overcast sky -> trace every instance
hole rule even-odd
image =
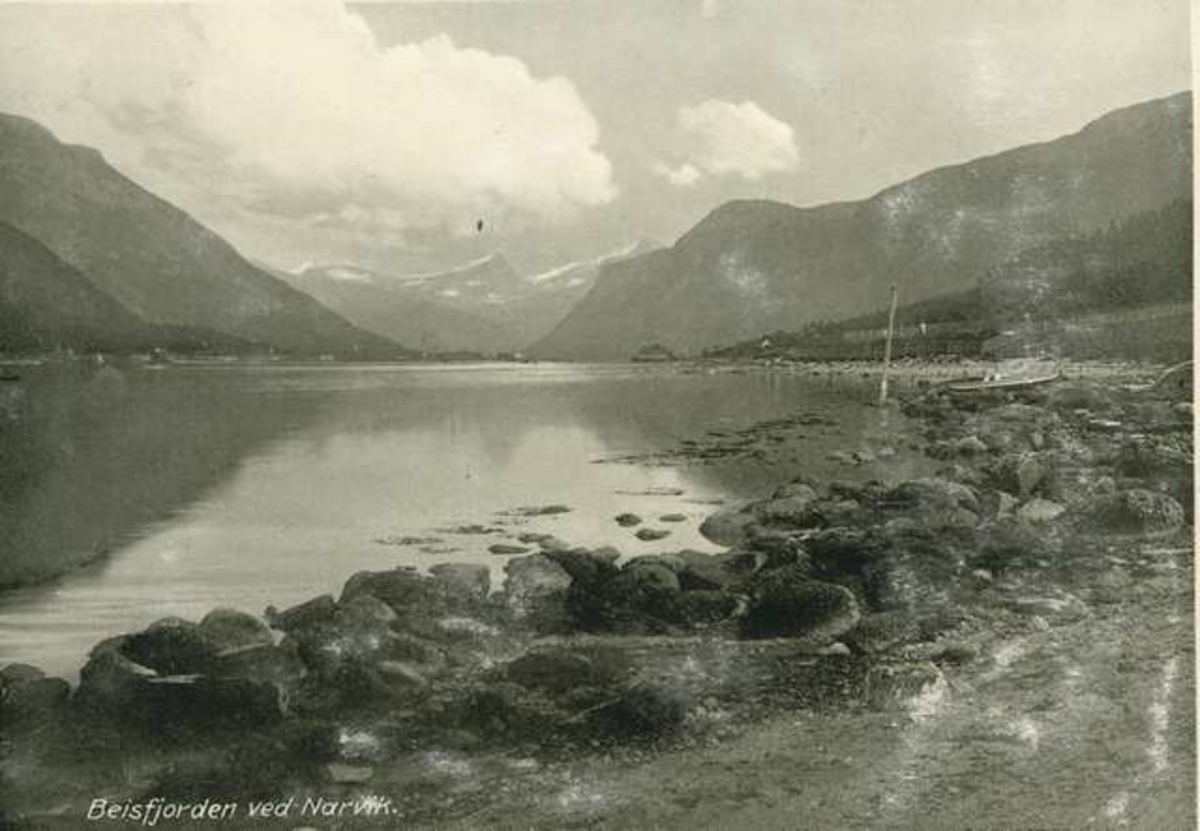
[[[1069,133],[1108,110],[1190,87],[1188,0],[548,0],[544,2],[410,2],[345,6],[332,0],[284,4],[28,6],[0,5],[0,110],[35,117],[66,140],[95,145],[116,167],[211,225],[251,257],[289,268],[308,262],[351,262],[397,272],[423,271],[500,250],[527,272],[611,251],[642,237],[671,242],[722,201],[761,196],[804,205],[861,197],[930,168]]]

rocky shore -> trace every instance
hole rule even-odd
[[[408,569],[354,574],[339,593],[260,615],[218,608],[197,622],[171,618],[95,645],[75,687],[24,664],[0,669],[0,820],[76,827],[93,799],[243,800],[298,795],[343,799],[386,793],[394,825],[464,822],[523,789],[545,787],[576,759],[616,757],[630,764],[727,740],[773,714],[870,712],[919,719],[952,693],[958,675],[990,654],[992,644],[1007,633],[1043,631],[1085,619],[1169,571],[1192,568],[1192,411],[1190,399],[1174,387],[1127,388],[1114,378],[1096,377],[1006,394],[955,396],[934,389],[908,393],[901,408],[923,431],[924,451],[937,466],[936,475],[891,483],[801,479],[781,484],[768,499],[712,513],[700,530],[726,553],[679,552],[625,559],[618,550],[574,548],[552,537],[529,540],[539,550],[508,559],[503,585],[494,587],[487,566],[445,563],[424,574]],[[554,822],[532,815],[525,826]]]

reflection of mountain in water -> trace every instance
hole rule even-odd
[[[289,428],[303,423],[313,412],[304,402],[205,389],[172,372],[122,371],[108,366],[98,371],[76,369],[39,369],[18,385],[5,385],[0,412],[0,578],[0,585],[36,581],[77,566],[111,549],[149,523],[162,520],[195,501],[234,472],[242,459]]]

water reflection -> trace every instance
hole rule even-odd
[[[528,530],[555,534],[577,545],[615,544],[630,554],[687,547],[713,550],[695,529],[709,508],[695,501],[752,496],[780,480],[780,464],[755,462],[673,468],[592,463],[598,458],[670,448],[682,439],[778,416],[801,407],[839,413],[838,426],[822,428],[787,466],[818,473],[828,449],[868,429],[858,392],[800,379],[760,375],[686,376],[665,370],[541,365],[519,367],[203,367],[34,379],[5,405],[1,540],[6,573],[82,557],[109,546],[111,556],[44,586],[13,591],[0,598],[0,663],[24,659],[70,675],[95,640],[172,613],[196,618],[217,604],[256,610],[335,590],[354,570],[455,560],[487,563],[499,572],[505,559],[487,552],[487,545]],[[611,519],[631,510],[653,522],[664,513],[688,515],[662,543],[639,542]],[[573,511],[516,524],[502,513],[518,506],[567,504]],[[435,551],[377,544],[377,538],[436,535]],[[502,528],[498,535],[465,535],[436,530],[472,522]],[[685,496],[629,494],[662,488],[684,490]]]

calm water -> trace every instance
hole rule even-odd
[[[162,371],[108,369],[83,376],[35,375],[2,391],[0,445],[0,557],[7,579],[36,565],[106,552],[109,556],[45,585],[0,593],[0,665],[20,659],[72,677],[99,638],[139,628],[166,614],[197,618],[218,604],[259,612],[337,590],[356,570],[457,561],[488,563],[501,579],[504,557],[487,553],[487,546],[525,531],[550,532],[575,545],[616,545],[628,554],[688,548],[715,550],[695,530],[716,499],[749,499],[798,471],[830,475],[829,449],[857,447],[878,429],[879,412],[860,405],[870,394],[859,386],[768,374],[683,375],[662,367],[486,366],[173,367]],[[799,410],[836,415],[838,426],[816,428],[785,460],[665,467],[595,463],[598,459],[671,448],[679,441]],[[659,543],[640,542],[612,519],[629,510],[673,534]],[[568,505],[572,512],[519,521],[503,512],[548,504]],[[431,552],[376,541],[405,536],[438,538]],[[462,524],[500,525],[505,533],[484,535],[455,533]],[[670,526],[656,520],[664,513],[684,513],[688,521]],[[675,488],[683,495],[646,494]]]

